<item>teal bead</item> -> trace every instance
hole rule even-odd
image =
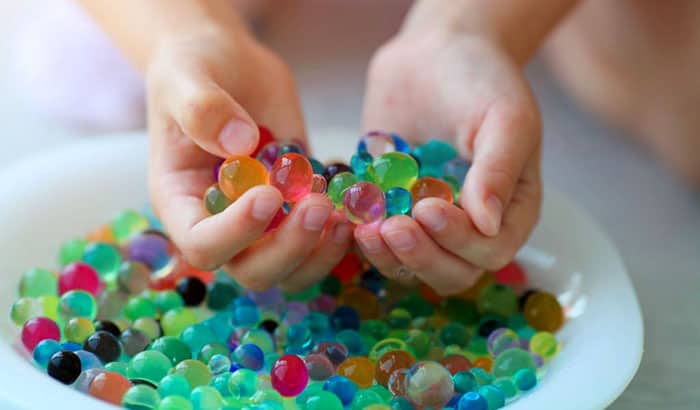
[[[488,404],[488,410],[494,410],[499,409],[505,406],[505,394],[497,387],[493,385],[486,385],[479,387],[478,392],[481,396],[485,398]]]
[[[501,390],[505,396],[507,400],[514,398],[518,393],[518,389],[512,379],[506,378],[501,378],[496,380],[493,384]]]
[[[162,291],[157,293],[154,300],[156,307],[161,314],[163,314],[173,309],[179,308],[184,306],[184,302],[181,296],[175,291],[170,290],[168,291]]]
[[[180,396],[178,397],[189,398],[190,396],[191,388],[188,381],[183,375],[177,374],[171,374],[162,378],[158,386],[158,391],[161,397]]]
[[[308,160],[312,167],[313,173],[316,174],[322,175],[323,174],[325,170],[325,166],[321,162],[316,159],[311,157],[307,157]]]
[[[285,349],[290,353],[296,353],[294,352],[304,353],[308,352],[312,348],[313,336],[311,331],[305,323],[302,322],[291,325],[287,330],[286,339],[287,345]]]
[[[453,380],[456,392],[462,394],[471,391],[475,391],[479,384],[474,374],[468,371],[460,371],[453,375]]]
[[[525,326],[520,328],[516,331],[516,332],[520,339],[528,340],[532,338],[537,332],[536,330],[529,326]]]
[[[308,384],[306,388],[294,399],[295,404],[301,409],[303,409],[307,402],[309,398],[315,395],[319,394],[319,392],[325,391],[323,388],[325,382],[321,382],[315,381],[317,382],[312,382]]]
[[[383,403],[388,403],[393,397],[392,393],[385,387],[379,384],[375,384],[366,389],[375,392],[381,399]]]
[[[92,266],[104,280],[109,280],[115,278],[118,272],[122,262],[122,258],[118,249],[108,243],[90,243],[85,249],[82,260]]]
[[[62,295],[59,301],[59,313],[62,319],[66,322],[72,318],[81,317],[91,320],[95,320],[97,313],[97,303],[92,294],[82,290],[71,290]]]
[[[520,348],[512,348],[506,350],[497,356],[493,364],[492,371],[495,377],[512,377],[519,369],[529,369],[534,372],[536,369],[536,364],[534,359],[530,353]]]
[[[178,396],[170,396],[162,399],[159,404],[157,410],[193,410],[192,403],[187,398]]]
[[[218,342],[216,335],[210,328],[203,324],[199,323],[192,324],[183,330],[179,338],[189,347],[193,354],[198,354],[204,345]]]
[[[491,384],[493,382],[493,378],[492,374],[485,370],[479,367],[474,367],[468,371],[474,376],[474,377],[479,386]]]
[[[280,355],[279,353],[275,352],[268,352],[270,353],[265,353],[264,358],[264,369],[266,373],[269,373],[277,360],[279,359]]]
[[[368,389],[358,390],[353,399],[350,406],[350,410],[362,410],[371,405],[376,404],[383,404],[384,402],[380,395],[373,391]]]
[[[408,215],[411,213],[412,203],[412,196],[409,191],[401,187],[394,187],[387,190],[385,196],[387,216],[402,215]]]
[[[46,368],[48,364],[51,357],[56,353],[62,350],[60,343],[58,341],[51,339],[45,339],[38,343],[35,347],[32,353],[32,357],[37,365],[42,368]]]
[[[524,315],[522,313],[518,312],[508,318],[507,325],[509,328],[517,332],[519,330],[527,326],[527,322],[525,319]]]
[[[126,243],[130,239],[136,235],[148,229],[150,224],[148,219],[145,216],[138,212],[133,210],[125,210],[116,215],[112,222],[111,227],[112,233],[116,242],[121,245]]]
[[[283,397],[275,390],[271,388],[265,388],[259,390],[255,393],[251,399],[252,402],[258,404],[276,404],[281,406],[279,407],[283,407],[284,401]]]
[[[210,386],[199,386],[191,391],[190,398],[194,410],[218,410],[223,406],[224,402],[222,397],[218,390]]]
[[[123,361],[120,361],[116,362],[112,362],[105,364],[104,369],[107,371],[118,373],[125,377],[128,377],[128,363]]]
[[[342,403],[340,399],[334,394],[330,392],[322,390],[311,395],[306,399],[304,408],[307,410],[343,410],[344,408]],[[349,407],[353,410],[357,407]]]
[[[174,366],[183,361],[192,358],[192,352],[186,344],[177,338],[172,336],[164,336],[152,342],[148,350],[155,350],[161,352],[169,359],[173,366]]]
[[[391,410],[415,410],[415,408],[408,399],[407,399],[403,397],[394,397],[389,403]]]
[[[529,368],[521,368],[515,372],[512,378],[513,382],[518,389],[522,391],[528,391],[535,387],[537,383],[537,379],[536,374],[534,370]]]
[[[369,179],[376,184],[384,191],[388,190],[395,187],[400,187],[408,190],[418,177],[419,168],[415,159],[407,154],[399,152],[389,152],[382,155],[374,159],[368,170]]]
[[[210,310],[222,310],[228,307],[234,299],[238,296],[238,292],[234,285],[229,282],[219,281],[212,281],[207,287],[207,298],[206,303]]]
[[[48,270],[39,268],[35,268],[24,272],[20,280],[19,289],[19,297],[37,297],[49,295],[58,295],[58,281],[56,275],[52,272]]]
[[[255,394],[258,387],[258,378],[256,372],[252,370],[244,368],[241,368],[232,373],[231,377],[229,378],[228,385],[230,393],[234,398],[247,398],[251,397]]]
[[[359,180],[363,181],[367,181],[369,177],[368,174],[368,168],[372,163],[373,159],[372,155],[365,151],[357,152],[351,157],[350,166],[355,174]]]
[[[227,372],[216,375],[208,384],[218,390],[220,394],[224,397],[229,396],[230,394],[228,383],[232,373],[228,371]]]
[[[427,176],[438,177],[442,176],[444,164],[456,157],[457,153],[451,145],[443,141],[435,140],[431,140],[419,146],[418,146],[413,150],[413,154],[418,160],[420,164],[420,176],[423,177]]]
[[[135,410],[156,410],[160,400],[158,392],[153,388],[149,386],[141,384],[132,386],[125,394],[122,399],[122,407]]]
[[[442,344],[446,346],[453,345],[457,345],[461,347],[466,346],[469,340],[469,333],[467,328],[462,324],[458,322],[449,322],[441,329],[439,337]]]
[[[127,373],[130,380],[140,380],[149,382],[157,386],[160,382],[168,373],[172,369],[172,364],[169,358],[162,353],[154,350],[147,350],[137,354],[130,360]]]
[[[61,246],[58,257],[60,267],[63,267],[71,263],[76,262],[82,260],[83,255],[88,243],[87,241],[81,238],[77,238],[64,242]]]

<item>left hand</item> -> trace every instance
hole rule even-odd
[[[438,198],[424,199],[414,206],[412,218],[405,216],[391,217],[380,224],[360,226],[355,230],[355,239],[368,260],[390,279],[406,280],[407,271],[443,295],[454,294],[469,288],[484,270],[496,270],[507,264],[530,234],[538,218],[541,199],[540,160],[541,126],[538,108],[520,68],[502,47],[495,42],[479,35],[450,33],[438,30],[431,32],[403,32],[376,52],[369,70],[364,111],[365,130],[383,130],[397,133],[413,143],[419,143],[431,138],[444,138],[456,145],[460,154],[473,161],[460,196],[461,208]]]

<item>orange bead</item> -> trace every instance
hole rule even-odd
[[[474,367],[468,358],[460,354],[451,354],[441,359],[440,363],[453,375],[461,371],[466,371]]]
[[[415,181],[411,187],[411,194],[413,198],[413,203],[415,204],[422,199],[430,197],[434,197],[443,199],[452,204],[454,198],[450,186],[445,182],[437,178],[431,177],[424,177]]]
[[[539,331],[547,331],[554,334],[564,323],[564,315],[563,310],[557,299],[551,294],[544,292],[538,291],[528,297],[523,308],[523,314],[528,324],[535,329]]]
[[[256,159],[246,156],[231,156],[220,167],[218,180],[219,186],[224,193],[231,201],[235,201],[249,189],[256,186],[268,184],[268,172],[264,165]]]
[[[115,244],[116,242],[110,225],[103,225],[95,231],[88,234],[86,238],[88,242],[100,242],[112,244]]]
[[[382,355],[377,361],[375,369],[374,377],[378,384],[380,384],[386,387],[388,384],[390,376],[395,370],[402,369],[409,369],[415,362],[414,357],[408,352],[404,350],[391,350]]]
[[[493,364],[493,360],[489,357],[484,356],[477,358],[473,363],[473,367],[479,367],[485,370],[490,372],[492,368]]]
[[[351,380],[362,388],[368,388],[374,383],[374,364],[366,357],[360,356],[356,356],[347,359],[339,365],[336,371],[338,375],[344,376]]]
[[[90,384],[89,389],[89,394],[98,399],[120,406],[123,396],[131,386],[131,383],[121,374],[114,372],[104,372],[97,375]]]
[[[377,296],[368,290],[362,287],[354,285],[349,285],[342,290],[337,300],[337,305],[340,306],[344,305],[354,308],[359,314],[361,319],[364,320],[376,319],[379,315],[379,304]]]

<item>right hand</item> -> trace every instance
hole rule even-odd
[[[153,207],[185,258],[196,267],[209,270],[221,267],[247,288],[261,290],[278,285],[287,290],[299,290],[321,279],[346,253],[351,243],[352,227],[334,208],[324,195],[311,194],[298,203],[278,230],[262,235],[282,203],[281,192],[270,186],[259,186],[250,190],[220,214],[210,216],[202,204],[203,193],[213,182],[213,169],[220,160],[233,154],[248,155],[256,148],[259,137],[256,123],[266,126],[277,136],[306,141],[303,119],[294,81],[289,69],[279,57],[260,44],[242,29],[210,27],[195,33],[181,34],[163,41],[149,63],[147,73],[148,111],[150,142],[149,187]]]

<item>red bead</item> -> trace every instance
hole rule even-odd
[[[313,176],[313,170],[310,163],[307,158],[302,155],[295,153],[287,153],[278,158],[273,165],[269,175],[269,183],[280,191],[285,201],[293,203],[299,201],[311,192]]]
[[[283,208],[280,208],[277,212],[273,217],[265,231],[265,233],[276,230],[282,222],[286,219],[287,215]]]
[[[295,355],[284,355],[279,358],[272,367],[270,375],[271,386],[284,397],[294,397],[301,393],[307,385],[308,381],[308,371],[306,365],[302,359]]]
[[[84,290],[90,293],[94,296],[97,296],[102,287],[99,276],[95,269],[83,262],[76,262],[68,265],[62,270],[58,278],[59,294],[63,294],[71,290]]]
[[[275,141],[275,138],[271,131],[264,126],[258,125],[259,133],[259,141],[257,147],[251,155],[252,157],[256,157],[260,150],[267,144],[271,142]]]
[[[349,252],[343,258],[332,270],[331,273],[339,279],[343,283],[347,283],[360,273],[362,269],[362,262],[358,256],[355,253]]]
[[[28,320],[23,326],[21,336],[22,343],[29,352],[32,352],[37,344],[44,340],[49,339],[60,341],[61,333],[57,324],[51,319],[44,317],[39,317]]]
[[[524,271],[520,265],[513,261],[500,270],[495,273],[495,278],[498,283],[510,285],[523,285],[526,281],[526,275]]]

